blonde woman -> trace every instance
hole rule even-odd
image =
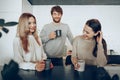
[[[15,38],[13,43],[14,55],[14,60],[19,63],[19,67],[22,69],[28,69],[32,70],[43,71],[45,67],[45,64],[44,59],[48,58],[46,56],[46,55],[43,50],[41,41],[39,37],[38,37],[36,24],[36,20],[35,16],[29,13],[24,13],[20,16],[19,21],[17,28],[17,34]]]

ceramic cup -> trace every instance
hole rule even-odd
[[[63,30],[56,30],[55,33],[56,33],[56,37],[61,37],[62,33],[61,35],[62,31]]]
[[[85,61],[83,60],[78,60],[78,64],[81,66],[76,70],[79,71],[83,72],[85,69]]]
[[[51,60],[49,59],[44,60],[45,62],[45,70],[49,70],[50,68]]]

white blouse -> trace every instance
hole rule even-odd
[[[19,67],[23,69],[28,69],[35,70],[35,65],[37,64],[33,63],[31,62],[33,62],[42,60],[47,58],[46,54],[45,54],[41,43],[41,46],[39,46],[35,39],[33,35],[29,35],[28,37],[29,45],[29,52],[27,53],[26,54],[22,47],[21,42],[19,37],[15,37],[13,44],[14,56],[14,60],[19,63]],[[41,41],[40,38],[39,40]]]

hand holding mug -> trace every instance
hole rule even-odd
[[[49,34],[49,38],[52,39],[56,38],[56,33],[54,31]]]
[[[52,69],[54,67],[51,61],[50,65],[50,69]]]
[[[45,68],[45,61],[42,60],[42,61],[36,63],[35,69],[38,71],[43,71]]]
[[[74,66],[76,71],[77,70],[81,67],[80,66],[77,62]]]

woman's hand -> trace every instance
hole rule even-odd
[[[75,70],[79,69],[80,67],[80,66],[77,62],[74,66]]]
[[[102,44],[102,41],[103,35],[101,31],[98,32],[99,35],[97,37],[97,42],[98,44]]]
[[[42,60],[42,61],[36,63],[35,69],[38,71],[43,71],[45,68],[45,61]]]
[[[50,69],[52,69],[54,67],[52,63],[50,63]]]
[[[76,57],[72,57],[72,62],[74,66],[75,70],[79,68],[80,66],[78,63],[77,58]]]

